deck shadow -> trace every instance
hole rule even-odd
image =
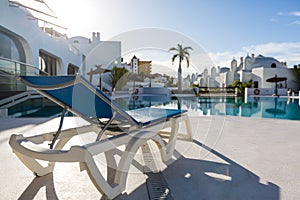
[[[234,199],[252,200],[269,199],[276,200],[280,200],[280,188],[276,185],[272,183],[260,180],[260,177],[227,157],[194,139],[194,143],[203,148],[210,151],[213,154],[227,163],[223,163],[217,162],[186,158],[182,156],[168,167],[163,173],[164,173],[173,195],[175,199],[193,199],[218,200],[226,199],[236,200]]]
[[[53,200],[58,200],[58,198],[55,189],[53,179],[53,173],[50,173],[46,175],[41,177],[35,177],[18,199],[21,200],[23,200],[34,199],[34,198],[40,189],[40,188],[45,187],[46,189],[46,199]]]
[[[17,128],[28,125],[40,125],[47,122],[51,120],[53,120],[53,118],[11,118],[2,118],[0,124],[0,132],[3,131],[5,131],[11,129]]]
[[[270,182],[261,181],[259,176],[220,153],[212,149],[198,141],[194,139],[194,143],[200,147],[210,151],[213,154],[224,161],[224,163],[205,160],[187,158],[181,155],[178,159],[168,166],[163,172],[172,195],[173,199],[184,199],[215,200],[237,200],[241,199],[246,200],[259,200],[263,199],[278,200],[280,199],[280,187]],[[34,199],[40,188],[46,186],[46,199],[58,199],[53,182],[53,175],[52,173],[42,177],[35,177],[22,194],[19,199]],[[117,200],[121,200],[148,199],[146,184],[142,184],[132,192],[130,194],[124,193],[115,198]]]

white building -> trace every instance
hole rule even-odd
[[[138,74],[139,72],[139,59],[134,55],[132,59],[131,60],[132,71],[134,74]]]
[[[76,47],[84,56],[84,65],[81,65],[80,72],[83,75],[89,80],[89,76],[88,73],[92,70],[96,69],[96,66],[101,66],[102,69],[112,69],[114,66],[121,67],[121,42],[117,41],[100,41],[100,34],[98,31],[97,33],[93,32],[92,39],[89,39],[81,36],[73,37],[68,40],[70,45]],[[93,75],[92,83],[95,85],[99,84],[100,74],[96,74],[98,75]],[[108,79],[110,76],[102,74],[102,79]],[[107,80],[103,82],[108,82]]]
[[[132,72],[132,66],[126,62],[125,63],[121,63],[121,67],[123,67],[130,72]]]
[[[265,81],[268,79],[276,75],[279,77],[287,77],[287,82],[278,83],[278,87],[285,88],[291,88],[296,91],[299,91],[299,86],[291,68],[287,68],[286,62],[280,62],[272,57],[267,57],[260,55],[256,56],[252,53],[251,57],[247,55],[245,59],[241,56],[239,64],[235,57],[231,62],[230,68],[225,67],[219,68],[212,67],[210,76],[208,73],[208,69],[204,69],[202,76],[199,83],[201,87],[226,87],[232,84],[236,80],[243,82],[247,82],[252,81],[255,88],[274,88],[276,84]]]
[[[131,72],[135,74],[141,74],[146,76],[150,76],[152,69],[151,65],[152,61],[151,60],[145,61],[146,60],[141,60],[134,55],[131,60],[130,62],[131,68]]]
[[[47,66],[46,68],[51,75],[67,74],[68,66],[80,66],[83,58],[81,53],[73,46],[70,46],[66,36],[58,34],[52,29],[48,27],[44,27],[45,32],[39,27],[38,20],[33,16],[29,10],[21,6],[18,6],[6,0],[0,0],[0,37],[1,41],[0,52],[0,56],[5,58],[14,60],[42,68],[42,64],[41,60],[44,60],[44,62]],[[30,73],[38,73],[32,68],[28,69]]]
[[[110,69],[114,66],[121,66],[121,42],[113,41],[100,41],[100,33],[93,33],[92,39],[86,38],[81,36],[69,38],[67,36],[56,31],[60,26],[36,17],[34,15],[35,10],[26,5],[21,4],[16,1],[0,0],[0,66],[1,74],[7,74],[11,76],[0,76],[0,91],[25,90],[24,86],[18,83],[14,77],[17,74],[38,75],[42,72],[40,70],[44,71],[50,75],[63,75],[79,73],[87,78],[90,71],[96,69],[95,66],[100,66],[103,68]],[[99,85],[99,75],[93,76],[93,84]],[[43,23],[43,27],[39,26]]]

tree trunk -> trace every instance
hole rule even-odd
[[[179,94],[182,93],[182,72],[181,63],[181,59],[179,59],[179,63],[178,74],[178,92]]]

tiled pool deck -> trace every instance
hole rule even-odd
[[[163,173],[174,199],[204,199],[208,200],[231,199],[279,199],[300,199],[300,155],[300,121],[235,117],[191,117],[191,122],[195,135],[195,142],[187,142],[179,141],[176,147],[178,158],[165,169],[163,169]],[[50,119],[41,118],[29,119],[4,119],[0,119],[0,177],[1,199],[101,199],[101,194],[96,190],[85,171],[80,173],[78,163],[57,163],[53,174],[37,178],[21,163],[12,151],[8,143],[11,134],[17,133],[28,134],[38,134],[42,132],[52,131],[56,129],[60,118]],[[145,181],[147,177],[133,168],[128,179],[126,191],[116,199],[148,199],[148,194]],[[73,126],[75,121],[72,117],[66,119],[65,128]]]

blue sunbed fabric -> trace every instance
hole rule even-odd
[[[40,92],[55,102],[60,104],[62,106],[66,106],[77,114],[79,113],[87,118],[111,118],[115,110],[118,113],[120,117],[131,119],[135,124],[145,126],[155,122],[163,120],[180,114],[186,112],[185,110],[155,108],[143,108],[129,111],[125,111],[117,104],[101,91],[92,85],[85,79],[83,77],[75,76],[21,76],[20,79],[26,84]]]

